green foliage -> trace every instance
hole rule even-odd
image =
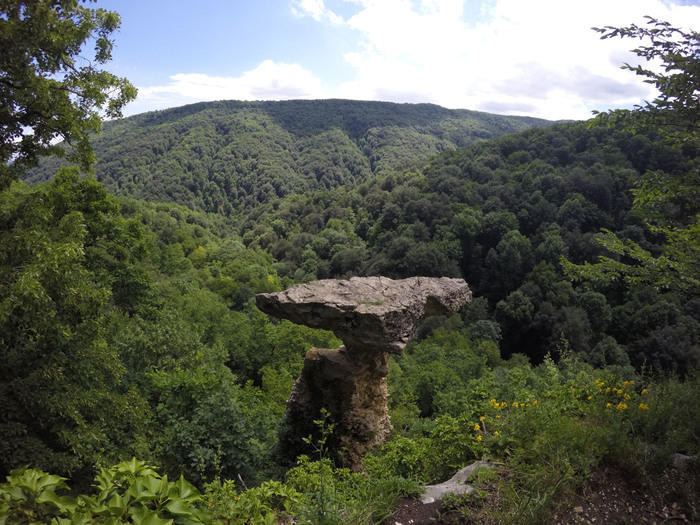
[[[700,61],[697,50],[700,39],[700,33],[693,31],[686,32],[667,23],[647,16],[647,26],[631,25],[627,27],[619,28],[609,26],[594,29],[602,35],[600,39],[608,39],[617,37],[641,39],[651,45],[641,45],[632,51],[639,57],[645,59],[648,63],[658,59],[663,63],[662,67],[653,69],[638,65],[623,64],[622,68],[632,71],[637,75],[645,78],[645,82],[652,84],[660,91],[658,97],[642,106],[636,107],[632,112],[620,110],[602,114],[598,119],[604,123],[611,119],[630,125],[632,130],[661,124],[660,129],[675,141],[697,143],[697,116],[700,106],[696,96],[698,89],[697,66]]]
[[[287,472],[285,481],[267,481],[256,487],[237,491],[233,481],[217,479],[207,485],[204,496],[182,478],[173,483],[142,461],[133,460],[99,471],[93,495],[66,495],[65,478],[26,468],[15,470],[0,487],[0,519],[4,524],[24,521],[68,523],[231,523],[270,524],[285,520],[302,520],[314,523],[379,523],[387,519],[398,498],[419,494],[417,480],[443,480],[477,457],[491,458],[494,468],[478,470],[467,482],[477,489],[471,495],[445,498],[441,513],[459,513],[463,518],[488,522],[525,524],[546,522],[561,505],[570,505],[570,498],[600,464],[614,464],[629,476],[652,484],[678,451],[690,458],[700,453],[700,427],[698,375],[688,376],[685,381],[637,376],[620,377],[614,370],[594,369],[568,356],[557,365],[548,360],[536,367],[525,364],[508,363],[478,381],[483,400],[473,403],[474,411],[456,417],[440,416],[425,437],[396,437],[365,459],[366,474],[335,467],[325,456],[315,461],[300,456],[297,466]],[[682,502],[697,500],[698,486],[690,471],[677,473],[686,481]],[[652,490],[643,484],[639,490]]]
[[[184,473],[191,480],[201,483],[220,475],[228,479],[242,478],[252,484],[276,473],[266,461],[274,444],[277,419],[274,412],[261,398],[260,392],[250,386],[242,387],[235,384],[235,379],[228,369],[221,367],[217,370],[201,368],[168,372],[159,371],[151,374],[152,402],[155,406],[154,422],[157,426],[156,452],[168,471]]]
[[[696,374],[691,374],[685,381],[636,375],[629,367],[620,377],[621,367],[595,369],[569,354],[556,365],[550,358],[537,366],[507,362],[474,381],[473,391],[484,395],[472,397],[469,409],[457,417],[439,416],[420,433],[395,436],[375,453],[365,457],[365,466],[371,474],[390,473],[427,481],[441,481],[472,460],[483,456],[493,461],[495,469],[486,479],[474,481],[480,491],[475,497],[448,501],[442,512],[458,511],[471,519],[502,523],[542,523],[548,520],[558,505],[570,505],[569,500],[598,466],[613,464],[652,487],[660,471],[669,467],[676,452],[695,457],[700,449],[695,422],[699,393]],[[687,499],[693,501],[699,487],[691,481],[693,473],[688,471]]]
[[[366,456],[364,463],[369,472],[376,476],[389,474],[405,478],[418,480],[423,483],[444,481],[465,465],[481,457],[485,450],[474,431],[474,418],[470,412],[456,417],[447,415],[439,416],[428,429],[423,437],[411,437],[397,436],[387,443],[377,452]]]
[[[59,137],[76,148],[71,160],[78,160],[86,169],[96,161],[89,139],[90,133],[101,130],[103,114],[111,118],[121,116],[121,108],[136,96],[136,90],[128,81],[98,68],[110,60],[113,44],[109,36],[119,28],[120,18],[116,13],[81,6],[79,0],[60,0],[55,2],[17,1],[3,2],[0,12],[0,45],[3,51],[0,61],[3,83],[0,93],[0,178],[0,189],[4,187],[10,174],[17,176],[25,169],[36,165],[40,155],[64,154],[63,148],[54,143]],[[89,42],[94,44],[94,57],[86,61],[82,48]]]
[[[645,227],[632,208],[631,182],[645,173],[663,173],[667,180],[680,180],[693,169],[693,151],[670,148],[654,131],[632,135],[618,130],[575,123],[532,129],[459,150],[449,149],[427,162],[409,162],[406,168],[397,168],[392,159],[409,153],[387,148],[370,159],[371,174],[367,174],[355,148],[364,148],[360,137],[370,132],[374,149],[383,139],[394,146],[403,143],[397,132],[417,140],[411,129],[441,134],[441,140],[457,144],[456,120],[443,129],[450,115],[435,107],[351,103],[346,101],[293,101],[289,103],[214,103],[177,109],[166,115],[139,115],[137,132],[129,122],[112,122],[116,134],[105,143],[110,146],[147,140],[131,157],[120,148],[101,176],[115,192],[168,200],[221,212],[202,214],[174,204],[152,204],[122,199],[125,214],[150,230],[150,262],[158,268],[151,287],[140,287],[141,309],[148,294],[177,302],[182,294],[199,326],[191,330],[215,353],[228,349],[229,365],[239,378],[261,383],[263,368],[273,360],[270,349],[289,363],[272,367],[280,374],[293,374],[299,362],[272,338],[258,335],[265,324],[248,304],[255,292],[279,290],[299,281],[380,274],[397,279],[414,275],[465,277],[475,295],[488,301],[484,315],[466,324],[471,337],[496,343],[502,356],[522,353],[539,363],[548,352],[556,356],[562,333],[575,351],[592,356],[598,343],[611,336],[625,353],[668,353],[653,362],[670,363],[674,358],[646,326],[629,336],[618,330],[617,308],[630,299],[615,279],[604,279],[573,287],[559,262],[562,256],[582,268],[604,256],[624,272],[634,254],[660,256],[658,271],[626,272],[638,282],[655,279],[693,284],[692,227],[672,243]],[[673,326],[681,355],[693,356],[698,340],[688,325]],[[625,246],[637,247],[614,256],[598,240],[604,226]],[[603,294],[612,317],[604,319],[582,298],[589,291]],[[221,297],[236,314],[225,314],[217,298],[217,307],[197,308],[204,289]],[[152,269],[141,267],[125,273],[124,280],[137,285]],[[295,182],[301,160],[308,180]],[[178,158],[160,169],[155,164],[172,154]],[[121,288],[125,304],[136,285]],[[496,364],[499,357],[489,350],[489,364]],[[691,300],[691,295],[678,295],[681,305]],[[142,185],[154,194],[136,191]],[[444,123],[431,127],[433,117]]]
[[[92,509],[93,513],[102,517],[117,518],[126,522],[143,523],[171,523],[176,524],[205,523],[208,519],[207,515],[196,506],[203,501],[196,488],[180,477],[176,482],[169,482],[166,476],[161,477],[149,466],[134,459],[132,461],[121,463],[109,469],[102,469],[95,479],[95,486],[100,491],[95,499],[97,507]]]
[[[381,523],[391,515],[395,503],[402,497],[415,496],[420,493],[420,485],[415,481],[386,472],[379,474],[352,473],[347,469],[334,467],[327,457],[313,462],[307,456],[300,456],[297,465],[286,473],[286,485],[303,494],[305,499],[305,505],[298,510],[298,515],[311,523],[326,524]]]
[[[198,209],[230,215],[237,210],[265,205],[287,195],[334,188],[363,181],[380,172],[390,172],[406,163],[421,162],[447,148],[463,147],[475,141],[550,123],[537,119],[491,115],[463,110],[450,110],[437,106],[339,100],[295,101],[253,102],[229,101],[197,104],[156,113],[149,113],[105,124],[104,135],[94,140],[98,162],[96,169],[108,189],[115,194],[156,201],[172,202]],[[53,175],[59,164],[50,161],[32,175],[32,180],[45,180]],[[279,232],[269,231],[270,236],[280,237]]]
[[[257,487],[246,490],[239,494],[235,491],[235,487],[232,481],[222,482],[218,479],[206,486],[205,498],[217,523],[225,523],[255,525],[273,525],[282,520],[290,519],[298,512],[308,504],[307,498],[292,487],[285,485],[278,481],[267,481],[262,483]]]
[[[376,523],[385,521],[398,497],[417,493],[418,482],[442,481],[473,459],[488,457],[501,466],[476,495],[446,505],[486,516],[493,493],[500,499],[498,522],[540,523],[601,464],[614,463],[641,477],[667,465],[672,453],[698,454],[700,303],[690,292],[696,287],[694,177],[697,170],[690,128],[683,130],[684,149],[672,148],[652,132],[630,133],[578,123],[535,129],[456,149],[471,142],[543,122],[451,111],[434,106],[332,101],[206,103],[110,122],[96,146],[102,157],[97,171],[118,202],[96,180],[80,180],[74,171],[60,170],[54,182],[31,187],[17,182],[0,193],[0,393],[0,455],[4,471],[27,464],[70,475],[81,490],[97,466],[99,496],[64,496],[65,479],[28,469],[17,471],[2,488],[2,517],[22,513],[37,520],[206,521],[260,523],[295,520],[317,523]],[[459,315],[427,321],[403,355],[391,359],[388,383],[394,432],[390,441],[366,458],[364,474],[335,467],[324,450],[331,428],[323,422],[315,460],[304,457],[284,476],[272,453],[291,387],[309,347],[338,347],[332,334],[269,319],[254,307],[253,296],[312,279],[378,274],[399,278],[415,275],[464,276],[476,297]],[[204,502],[183,479],[173,484],[140,461],[103,468],[136,454],[207,489]],[[644,375],[648,369],[676,371],[681,380]],[[589,278],[573,286],[567,273],[575,266]],[[604,256],[608,274],[590,264]],[[650,282],[672,290],[664,293],[640,285]],[[31,181],[54,172],[50,162]],[[660,38],[679,35],[661,26]],[[207,505],[211,519],[195,509]],[[631,179],[643,181],[631,194]]]
[[[47,474],[39,470],[25,468],[12,471],[6,483],[0,484],[0,523],[33,523],[42,522],[81,524],[103,523],[116,524],[187,525],[212,522],[209,517],[199,506],[203,500],[196,489],[182,478],[170,483],[166,476],[159,476],[154,468],[134,459],[116,465],[108,469],[102,469],[95,479],[96,494],[73,496],[56,494],[68,488],[64,478]]]
[[[562,332],[574,349],[588,355],[602,339],[612,336],[626,353],[632,338],[615,333],[615,308],[629,300],[612,281],[600,282],[591,287],[572,287],[559,262],[563,255],[577,265],[595,261],[605,250],[596,240],[601,225],[650,253],[659,253],[662,239],[643,229],[642,223],[631,211],[630,180],[648,170],[661,170],[675,178],[686,171],[693,161],[652,134],[633,136],[610,128],[588,128],[584,122],[531,130],[441,155],[422,168],[382,174],[360,184],[286,198],[277,205],[260,207],[240,224],[246,246],[269,251],[278,261],[273,265],[282,282],[289,283],[317,278],[343,278],[355,275],[383,275],[398,279],[414,275],[465,276],[475,296],[488,301],[483,316],[466,324],[476,337],[496,341],[504,358],[521,352],[539,363],[549,351],[555,355]],[[587,292],[602,293],[606,300],[599,311],[583,299]],[[650,330],[643,328],[632,337],[644,340]],[[682,353],[694,353],[689,339]],[[600,317],[606,311],[614,313],[611,319]]]
[[[116,290],[125,285],[123,268],[129,268],[139,254],[139,232],[120,217],[114,200],[93,180],[79,180],[74,170],[62,170],[52,183],[31,188],[17,182],[0,194],[0,298],[0,354],[3,364],[0,374],[0,403],[4,408],[0,421],[1,470],[5,472],[27,463],[66,474],[97,464],[118,459],[120,454],[132,452],[143,430],[144,401],[135,390],[116,390],[125,369],[117,354],[105,338],[104,316],[110,308],[118,308]]]
[[[423,418],[439,414],[450,414],[455,416],[467,409],[473,397],[471,382],[487,373],[485,357],[478,355],[472,348],[468,340],[460,333],[439,328],[428,337],[419,343],[411,343],[406,350],[405,354],[395,359],[400,369],[391,375],[394,380],[390,383],[390,399],[394,408],[393,399],[404,404],[409,397],[415,399],[415,406]]]
[[[55,493],[68,488],[64,478],[46,473],[40,470],[24,468],[13,470],[5,483],[0,484],[0,523],[32,523],[49,522],[54,518],[69,513],[74,513],[77,506],[75,501],[67,497],[61,497]]]
[[[672,289],[687,294],[696,294],[700,288],[698,269],[700,261],[700,207],[698,203],[698,166],[696,161],[689,169],[681,173],[670,173],[664,170],[650,170],[638,177],[634,191],[634,208],[648,223],[650,231],[665,240],[662,253],[652,253],[630,240],[621,239],[607,230],[600,242],[613,257],[601,257],[596,263],[579,266],[567,264],[567,272],[575,278],[596,281],[622,279],[633,285],[637,283],[651,284],[661,289]],[[603,40],[615,37],[637,38],[650,43],[632,50],[636,55],[649,63],[661,61],[660,68],[626,64],[622,67],[643,77],[660,92],[654,100],[632,110],[618,110],[599,114],[594,122],[599,125],[619,125],[633,133],[642,130],[658,130],[675,146],[697,156],[700,139],[697,116],[700,109],[697,94],[700,79],[698,75],[700,60],[697,51],[700,40],[700,32],[685,32],[667,23],[648,17],[647,26],[612,27],[596,28]]]
[[[698,239],[696,231],[700,226],[694,225],[680,237],[675,235],[667,249],[673,251],[655,257],[650,251],[644,249],[632,240],[623,241],[610,231],[604,229],[598,241],[613,257],[601,255],[595,263],[586,262],[582,265],[576,265],[562,257],[561,262],[567,274],[577,281],[586,281],[598,285],[609,285],[620,279],[630,286],[653,284],[661,289],[675,289],[687,293],[700,287],[700,280],[695,271],[695,255],[691,252]]]

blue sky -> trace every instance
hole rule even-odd
[[[618,67],[625,61],[637,61],[628,51],[639,43],[620,39],[601,41],[591,26],[642,24],[646,14],[694,30],[700,27],[700,0],[198,0],[98,0],[97,6],[120,13],[122,22],[109,70],[128,79],[139,88],[139,98],[125,109],[127,115],[208,100],[269,100],[335,98],[405,102],[429,102],[447,107],[556,119],[587,119],[592,111],[631,106],[654,96],[648,85]]]

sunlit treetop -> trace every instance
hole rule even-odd
[[[100,68],[111,59],[113,41],[110,37],[120,26],[119,14],[85,6],[91,2],[84,0],[0,0],[0,126],[0,182],[10,180],[27,168],[34,166],[42,155],[64,154],[64,149],[56,144],[63,140],[72,146],[71,159],[87,170],[95,161],[88,134],[101,130],[102,118],[120,118],[122,106],[136,97],[136,88],[127,81]]]

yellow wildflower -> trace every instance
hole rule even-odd
[[[535,406],[539,404],[539,402],[540,401],[537,400],[533,401],[533,405],[535,405]]]
[[[621,412],[627,409],[627,405],[621,402],[617,405],[616,410],[620,412]]]
[[[518,402],[516,401],[517,402],[513,402],[512,406],[517,408],[518,406]]]
[[[478,442],[482,441],[482,436],[480,435],[478,435],[476,439],[478,440],[476,441],[480,441]]]
[[[611,403],[606,403],[606,408],[608,408],[612,406]]]
[[[496,435],[496,437],[500,435],[498,431],[497,430],[494,434],[495,437]]]
[[[485,420],[485,416],[482,416],[478,419],[483,422]]]
[[[647,389],[644,389],[641,391],[641,395],[644,396],[648,394],[648,390]]]
[[[630,400],[631,399],[630,395],[626,393],[624,396],[625,401],[626,400]]]
[[[588,398],[589,402],[592,398],[592,396],[588,396],[587,400]]]
[[[480,430],[480,426],[477,422],[477,424],[475,424],[474,429],[475,431],[479,431]]]
[[[609,393],[610,393],[611,389],[612,388],[608,387],[606,389],[606,394]]]
[[[647,404],[641,403],[640,402],[639,409],[641,411],[647,411],[649,410],[649,406]]]
[[[501,415],[499,414],[495,416],[498,420],[499,419],[501,418]]]

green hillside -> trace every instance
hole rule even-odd
[[[618,283],[574,287],[559,261],[563,256],[574,263],[594,262],[606,252],[600,243],[603,227],[658,254],[662,238],[649,233],[639,215],[632,211],[632,181],[648,171],[662,170],[669,175],[683,173],[695,162],[657,137],[600,128],[589,129],[587,123],[573,123],[526,131],[441,154],[423,168],[381,175],[360,184],[286,198],[273,204],[263,204],[244,217],[239,230],[245,245],[271,252],[279,275],[293,281],[371,275],[401,278],[417,275],[464,277],[478,298],[464,318],[464,329],[498,344],[504,357],[519,352],[538,362],[548,353],[556,354],[564,339],[573,351],[591,363],[645,366],[684,372],[700,364],[700,330],[692,290],[659,292],[651,287],[625,287]]]
[[[536,126],[547,126],[550,122],[534,118],[501,116],[464,110],[451,110],[428,104],[403,104],[341,100],[250,102],[227,101],[197,104],[139,115],[106,124],[103,133],[94,139],[94,148],[99,161],[95,168],[97,178],[112,194],[185,205],[193,209],[227,214],[294,193],[333,188],[366,180],[377,174],[424,161],[439,152]],[[47,160],[26,179],[33,182],[50,178],[61,163]]]

